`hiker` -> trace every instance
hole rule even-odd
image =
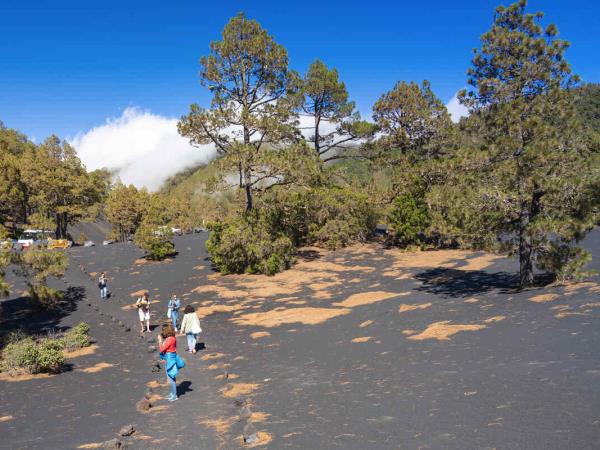
[[[195,308],[191,305],[187,305],[184,310],[184,315],[181,323],[180,332],[182,335],[185,334],[187,339],[188,351],[190,353],[196,353],[197,335],[202,332],[199,319],[195,311]]]
[[[107,282],[107,278],[105,272],[102,272],[98,280],[98,286],[100,289],[100,298],[103,299],[107,299],[107,288],[108,290]]]
[[[172,323],[176,333],[177,331],[178,311],[181,305],[181,301],[177,298],[176,294],[172,294],[171,298],[169,299],[168,306],[167,316],[172,322]]]
[[[137,307],[141,328],[141,333],[144,333],[145,331],[150,332],[150,303],[148,293],[144,292],[143,296],[138,298],[135,305]]]
[[[185,366],[185,362],[176,354],[176,342],[175,331],[171,323],[163,324],[161,332],[158,337],[159,348],[160,352],[160,359],[165,361],[165,370],[170,387],[170,394],[166,399],[172,402],[178,400],[177,391],[176,378],[179,370]]]

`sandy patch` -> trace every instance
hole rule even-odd
[[[372,320],[368,320],[366,321],[365,321],[360,324],[359,325],[360,328],[364,328],[369,326],[375,322]]]
[[[79,371],[87,373],[96,373],[106,369],[114,366],[113,364],[105,362],[102,362],[98,363],[93,366],[83,369],[78,369]]]
[[[197,293],[208,293],[206,292],[214,293],[221,298],[231,299],[247,297],[249,294],[249,292],[242,290],[229,289],[229,288],[223,286],[213,285],[203,285],[205,286],[200,286],[192,290],[192,292]]]
[[[168,386],[168,381],[161,382],[154,380],[147,383],[147,387],[154,389],[155,389]]]
[[[12,375],[6,372],[0,372],[0,381],[11,382],[19,382],[33,380],[50,378],[51,377],[56,376],[56,374],[41,373],[35,374],[21,373]]]
[[[202,356],[200,359],[205,361],[208,360],[218,359],[223,357],[225,355],[222,353],[217,352],[215,353],[210,353]]]
[[[364,343],[369,341],[373,338],[370,336],[367,336],[363,337],[358,337],[351,340],[352,343]]]
[[[553,301],[559,297],[558,294],[540,294],[529,298],[530,301],[538,303],[544,303]]]
[[[488,323],[492,323],[499,322],[505,319],[506,317],[502,315],[497,316],[491,317],[489,318],[484,320],[483,322],[487,324]]]
[[[161,261],[158,261],[148,260],[144,258],[138,258],[140,259],[136,259],[134,263],[137,265],[148,265],[167,264],[173,262],[173,258],[167,258]]]
[[[249,420],[254,423],[261,422],[265,422],[270,416],[270,414],[262,412],[253,412],[251,415]]]
[[[585,313],[580,312],[562,311],[564,312],[560,312],[554,316],[559,319],[560,319],[573,316],[587,316],[587,314]]]
[[[90,345],[90,346],[74,350],[69,352],[65,351],[64,355],[66,359],[70,359],[89,355],[94,354],[98,347],[97,345]]]
[[[85,444],[82,444],[77,447],[79,449],[96,449],[101,448],[103,447],[103,443],[89,443]]]
[[[475,303],[479,302],[479,299],[475,298],[472,298],[464,300],[464,303]]]
[[[589,281],[587,282],[574,283],[563,286],[563,290],[566,295],[572,295],[578,292],[583,289],[586,289],[590,293],[600,293],[600,284],[593,282]]]
[[[234,398],[240,395],[247,395],[251,393],[259,387],[259,384],[245,383],[230,383],[225,387],[220,389],[219,391],[223,397],[230,398]]]
[[[244,445],[245,448],[253,448],[261,446],[267,445],[272,441],[272,437],[269,433],[262,431],[257,431],[257,440],[254,444],[250,445]],[[241,437],[242,443],[243,445],[243,437]]]
[[[10,415],[3,415],[5,416],[0,416],[0,422],[4,422],[9,421],[14,419],[14,416]]]
[[[89,276],[93,278],[94,278],[99,274],[96,272],[89,272]]]
[[[334,304],[336,306],[351,308],[355,307],[374,303],[386,300],[395,297],[403,296],[410,294],[407,292],[403,293],[399,293],[380,291],[375,291],[371,292],[366,292],[354,294],[350,296],[345,300]]]
[[[409,311],[425,309],[429,308],[432,304],[430,303],[426,303],[422,304],[401,304],[399,308],[398,312],[401,313]]]
[[[472,324],[468,325],[462,324],[450,324],[450,321],[439,321],[431,324],[423,331],[421,333],[409,336],[408,339],[413,340],[419,340],[436,339],[440,341],[448,340],[453,335],[463,331],[474,331],[486,328],[486,326],[481,324]]]
[[[231,312],[243,310],[243,306],[236,304],[231,305],[219,304],[215,304],[210,306],[205,306],[196,308],[196,312],[197,316],[201,319],[215,313],[224,312]]]
[[[402,330],[401,334],[402,333],[404,335],[411,335],[417,333],[417,330],[409,329],[405,329],[407,330]]]
[[[250,337],[253,339],[259,339],[265,337],[267,337],[271,335],[270,333],[265,331],[260,331],[262,332],[254,332],[250,334]]]
[[[148,292],[149,291],[145,289],[141,289],[143,290],[140,290],[133,292],[128,295],[131,297],[139,297],[143,296],[143,294]]]
[[[223,434],[229,431],[231,427],[239,418],[235,416],[230,417],[222,417],[215,419],[204,419],[199,422],[200,424],[212,429],[219,434]]]
[[[337,308],[323,308],[301,307],[299,308],[293,308],[277,311],[273,310],[265,312],[261,312],[245,314],[239,316],[231,319],[235,323],[240,325],[259,326],[270,328],[279,326],[283,324],[296,323],[300,323],[308,325],[313,325],[320,324],[335,317],[351,313],[351,309]]]

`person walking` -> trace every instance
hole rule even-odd
[[[100,289],[100,298],[103,299],[107,299],[108,288],[107,283],[107,278],[105,272],[102,272],[98,280],[98,285]]]
[[[161,332],[158,337],[160,355],[160,359],[165,361],[165,370],[170,388],[170,393],[167,399],[172,402],[178,400],[176,378],[178,373],[181,368],[185,367],[185,362],[177,355],[175,331],[171,323],[163,324]]]
[[[178,312],[181,305],[181,301],[177,298],[176,294],[172,294],[170,300],[169,298],[167,315],[171,320],[176,333],[178,329],[177,325],[178,319]]]
[[[143,296],[138,298],[135,305],[137,307],[141,328],[141,333],[144,333],[145,331],[150,332],[150,303],[148,293],[144,292]]]
[[[184,314],[183,318],[181,322],[180,333],[186,335],[188,348],[188,353],[196,353],[197,335],[202,332],[199,319],[195,311],[195,308],[191,305],[187,305],[184,310]]]

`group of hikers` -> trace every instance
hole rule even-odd
[[[187,353],[196,353],[197,337],[202,331],[199,319],[193,306],[189,304],[185,306],[183,318],[179,322],[179,311],[181,307],[181,300],[173,293],[167,303],[167,321],[162,324],[161,331],[158,336],[158,341],[161,360],[165,361],[165,370],[171,391],[166,399],[172,402],[178,400],[176,378],[179,370],[185,366],[185,361],[177,355],[177,333],[181,336],[185,335],[187,340]],[[150,301],[148,292],[144,292],[136,301],[135,306],[137,310],[141,328],[139,333],[151,332],[150,323]],[[101,299],[107,299],[109,295],[108,290],[108,279],[104,271],[97,280]]]

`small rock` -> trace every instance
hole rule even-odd
[[[244,427],[243,432],[243,437],[244,443],[249,444],[253,444],[257,442],[258,441],[258,437],[256,428],[254,427],[252,423],[249,423]]]
[[[135,434],[135,429],[133,425],[129,424],[124,426],[120,429],[119,434],[121,436],[131,436],[134,432]]]
[[[144,397],[145,399],[149,400],[151,399],[153,395],[153,390],[151,389],[149,389],[145,392]]]
[[[148,346],[148,350],[147,348],[148,353],[153,353],[157,351],[157,347],[153,345]]]
[[[106,449],[123,449],[123,445],[118,439],[114,438],[112,439],[104,442],[103,444],[103,448]]]
[[[131,331],[130,327],[125,327],[124,331],[126,332],[130,332]]]
[[[247,420],[251,417],[252,413],[250,407],[246,405],[241,409],[239,414],[240,418],[241,421],[245,421]]]
[[[237,396],[234,401],[235,406],[240,407],[244,406],[246,403],[246,402],[245,398],[241,396]]]
[[[156,373],[161,371],[161,369],[160,365],[156,364],[155,363],[152,367],[151,371],[152,373]]]
[[[143,411],[149,411],[152,407],[152,406],[151,402],[147,399],[143,399],[137,402],[136,406],[138,410]]]

